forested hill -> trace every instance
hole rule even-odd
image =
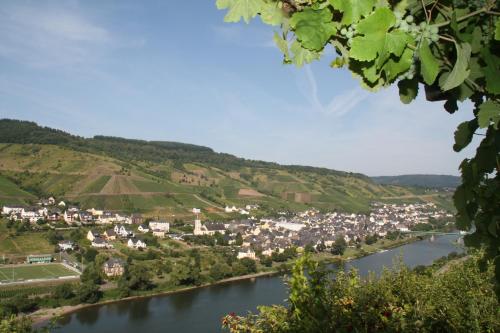
[[[323,174],[348,174],[352,176],[363,178],[368,178],[361,174],[350,173],[324,168],[294,165],[283,166],[275,163],[241,158],[228,154],[214,152],[212,148],[190,144],[175,142],[139,140],[97,135],[92,138],[85,138],[73,135],[60,130],[40,126],[33,122],[7,119],[0,119],[0,143],[37,144],[50,144],[62,146],[84,152],[103,154],[125,161],[147,161],[156,162],[175,161],[179,167],[183,163],[195,162],[206,163],[228,170],[237,169],[243,167],[257,167],[303,171],[311,171]]]
[[[453,188],[457,187],[460,183],[460,177],[456,176],[446,175],[429,175],[416,174],[412,175],[386,176],[371,177],[373,181],[379,184],[390,185],[408,186],[412,186],[430,188]]]
[[[314,207],[320,209],[353,212],[368,212],[373,201],[405,200],[413,202],[423,200],[449,206],[450,198],[428,193],[424,190],[398,186],[377,184],[365,175],[309,166],[285,166],[274,163],[244,159],[228,154],[218,153],[207,147],[174,142],[136,140],[104,136],[85,138],[69,134],[63,131],[39,126],[34,122],[0,119],[0,203],[30,204],[38,197],[52,195],[85,208],[93,207],[118,211],[141,212],[157,216],[191,216],[192,207],[202,208],[205,214],[212,214],[214,218],[226,216],[224,206],[243,207],[248,204],[257,204],[262,208],[262,212],[290,210],[298,211]]]

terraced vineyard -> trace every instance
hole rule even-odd
[[[390,185],[378,185],[365,175],[319,168],[296,166],[283,166],[273,163],[246,160],[229,155],[213,152],[210,148],[169,142],[150,142],[117,138],[98,137],[91,139],[84,139],[59,131],[40,127],[32,123],[0,120],[0,200],[4,202],[21,203],[29,201],[40,195],[54,195],[87,208],[93,207],[130,212],[141,212],[152,215],[191,216],[190,211],[193,207],[204,208],[204,212],[213,217],[225,215],[221,207],[228,205],[260,204],[266,211],[289,209],[298,210],[314,207],[322,209],[356,212],[367,212],[371,201],[412,196],[414,200],[434,201],[440,204],[449,202],[449,196],[442,196],[438,198],[419,196],[425,193],[420,189]],[[23,137],[17,137],[15,133],[23,133]]]

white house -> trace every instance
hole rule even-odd
[[[105,240],[99,237],[96,237],[91,243],[92,246],[98,248],[112,248],[114,247]]]
[[[86,238],[92,242],[93,241],[95,240],[93,239],[99,238],[100,234],[95,231],[91,230],[89,230],[87,234],[87,237]]]
[[[227,206],[225,208],[225,212],[228,213],[237,212],[238,210],[239,209],[234,206],[231,207]]]
[[[226,230],[224,225],[223,224],[215,223],[211,223],[201,224],[201,220],[197,219],[195,221],[194,231],[194,235],[198,236],[199,235],[213,235],[217,232],[224,234],[225,230]]]
[[[129,237],[133,237],[134,235],[134,233],[130,230],[128,230],[125,226],[121,225],[115,225],[114,229],[115,233],[122,237],[126,238]]]
[[[66,240],[58,243],[58,248],[59,246],[60,250],[65,251],[70,250],[74,250],[75,246],[73,242],[68,240]]]
[[[169,232],[169,223],[164,221],[152,221],[150,222],[149,223],[149,228],[152,230],[161,230],[165,232]]]
[[[160,238],[165,238],[165,231],[163,230],[157,229],[153,229],[152,232],[153,236]]]
[[[2,210],[2,214],[5,215],[18,214],[22,214],[24,211],[24,207],[18,206],[3,206]]]
[[[256,255],[254,251],[250,248],[246,248],[248,249],[245,251],[243,251],[243,249],[239,251],[237,257],[238,259],[249,258],[253,260],[257,259],[256,258]]]
[[[144,233],[148,233],[149,231],[150,230],[148,226],[144,224],[142,224],[138,227],[138,231]]]
[[[129,239],[127,243],[127,245],[129,248],[140,249],[144,249],[147,247],[146,243],[142,241],[139,239],[135,240],[131,239]]]

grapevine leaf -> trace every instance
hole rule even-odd
[[[478,118],[479,127],[484,128],[489,126],[492,121],[493,123],[493,128],[497,129],[500,122],[500,103],[492,101],[493,100],[488,100],[479,107]]]
[[[495,36],[495,40],[499,41],[500,39],[500,21],[498,18],[496,22]]]
[[[468,69],[469,61],[471,53],[471,48],[470,44],[466,43],[459,44],[455,43],[457,55],[457,59],[455,64],[451,72],[442,83],[440,81],[440,86],[443,91],[450,90],[460,85],[468,76],[470,71]]]
[[[421,73],[426,84],[431,85],[433,84],[439,72],[439,64],[429,47],[429,43],[427,39],[423,39],[420,44],[419,53],[421,64]]]
[[[287,40],[283,38],[276,32],[274,33],[273,39],[275,43],[284,56],[284,63],[290,63],[291,60],[290,59],[289,49]]]
[[[302,67],[304,64],[309,63],[320,58],[322,53],[318,52],[309,50],[302,47],[301,45],[298,41],[294,41],[291,46],[290,49],[294,55],[292,59],[294,64],[298,67]]]
[[[418,93],[418,81],[415,79],[410,80],[406,79],[404,80],[400,80],[398,83],[399,93],[400,99],[404,104],[408,104],[413,101],[416,97]]]
[[[260,14],[260,17],[263,23],[274,26],[280,25],[283,21],[284,17],[282,8],[279,7],[277,2],[273,3],[269,2],[271,3],[265,3],[265,5]]]
[[[364,19],[360,21],[357,27],[357,32],[366,35],[378,33],[384,33],[388,31],[390,27],[391,27],[395,24],[396,20],[395,16],[391,10],[385,7],[381,7]]]
[[[218,9],[229,9],[224,19],[225,22],[239,22],[242,18],[247,23],[259,13],[267,5],[263,0],[217,0],[216,5]]]
[[[337,10],[343,13],[342,19],[340,23],[343,25],[350,25],[359,21],[363,17],[371,13],[373,8],[375,4],[375,0],[329,0],[330,4]]]
[[[290,20],[291,27],[293,28],[298,39],[304,48],[315,51],[321,51],[327,42],[337,31],[336,23],[332,22],[332,14],[328,8],[324,8],[320,10],[316,10],[308,8],[300,12],[295,13]]]
[[[489,49],[485,48],[482,51],[483,59],[486,64],[486,66],[482,68],[482,72],[485,78],[487,90],[494,94],[500,94],[500,57],[491,53]]]
[[[352,43],[350,57],[360,61],[371,61],[375,59],[378,53],[382,61],[378,63],[379,67],[387,59],[390,53],[400,56],[409,41],[410,36],[403,32],[395,31],[388,33],[389,28],[395,24],[395,15],[388,9],[383,7],[377,9],[375,12],[359,22],[357,32],[365,36],[357,36],[352,39]]]
[[[453,145],[453,150],[457,152],[461,151],[464,148],[470,143],[473,137],[474,132],[478,128],[478,124],[477,119],[472,119],[474,120],[462,122],[457,128],[454,134],[455,142],[454,147]]]
[[[411,66],[413,62],[413,57],[414,51],[408,48],[406,48],[398,61],[394,60],[393,58],[389,59],[382,69],[383,69],[389,82],[393,81],[399,74],[407,71]]]
[[[377,55],[377,53],[380,48],[380,39],[375,39],[368,36],[358,36],[353,38],[350,52],[350,57],[357,60],[362,61],[371,61],[375,59]]]

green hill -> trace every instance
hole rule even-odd
[[[410,201],[423,200],[447,201],[449,198],[434,198],[422,190],[389,185],[378,185],[365,175],[314,167],[287,165],[245,159],[226,154],[216,152],[206,147],[174,142],[146,141],[102,136],[83,138],[30,122],[0,119],[0,181],[8,182],[9,190],[0,191],[0,199],[21,202],[33,200],[35,196],[52,195],[77,203],[86,208],[94,207],[131,212],[138,211],[153,215],[187,215],[193,207],[202,208],[207,215],[225,215],[222,208],[226,205],[239,206],[250,203],[258,203],[265,212],[287,209],[299,210],[311,207],[328,210],[335,209],[352,212],[368,211],[370,202],[376,200],[406,200]]]
[[[410,186],[422,187],[431,188],[453,188],[457,187],[460,183],[460,177],[456,176],[446,175],[427,175],[416,174],[412,175],[386,176],[372,177],[373,181],[379,184],[391,185]]]

